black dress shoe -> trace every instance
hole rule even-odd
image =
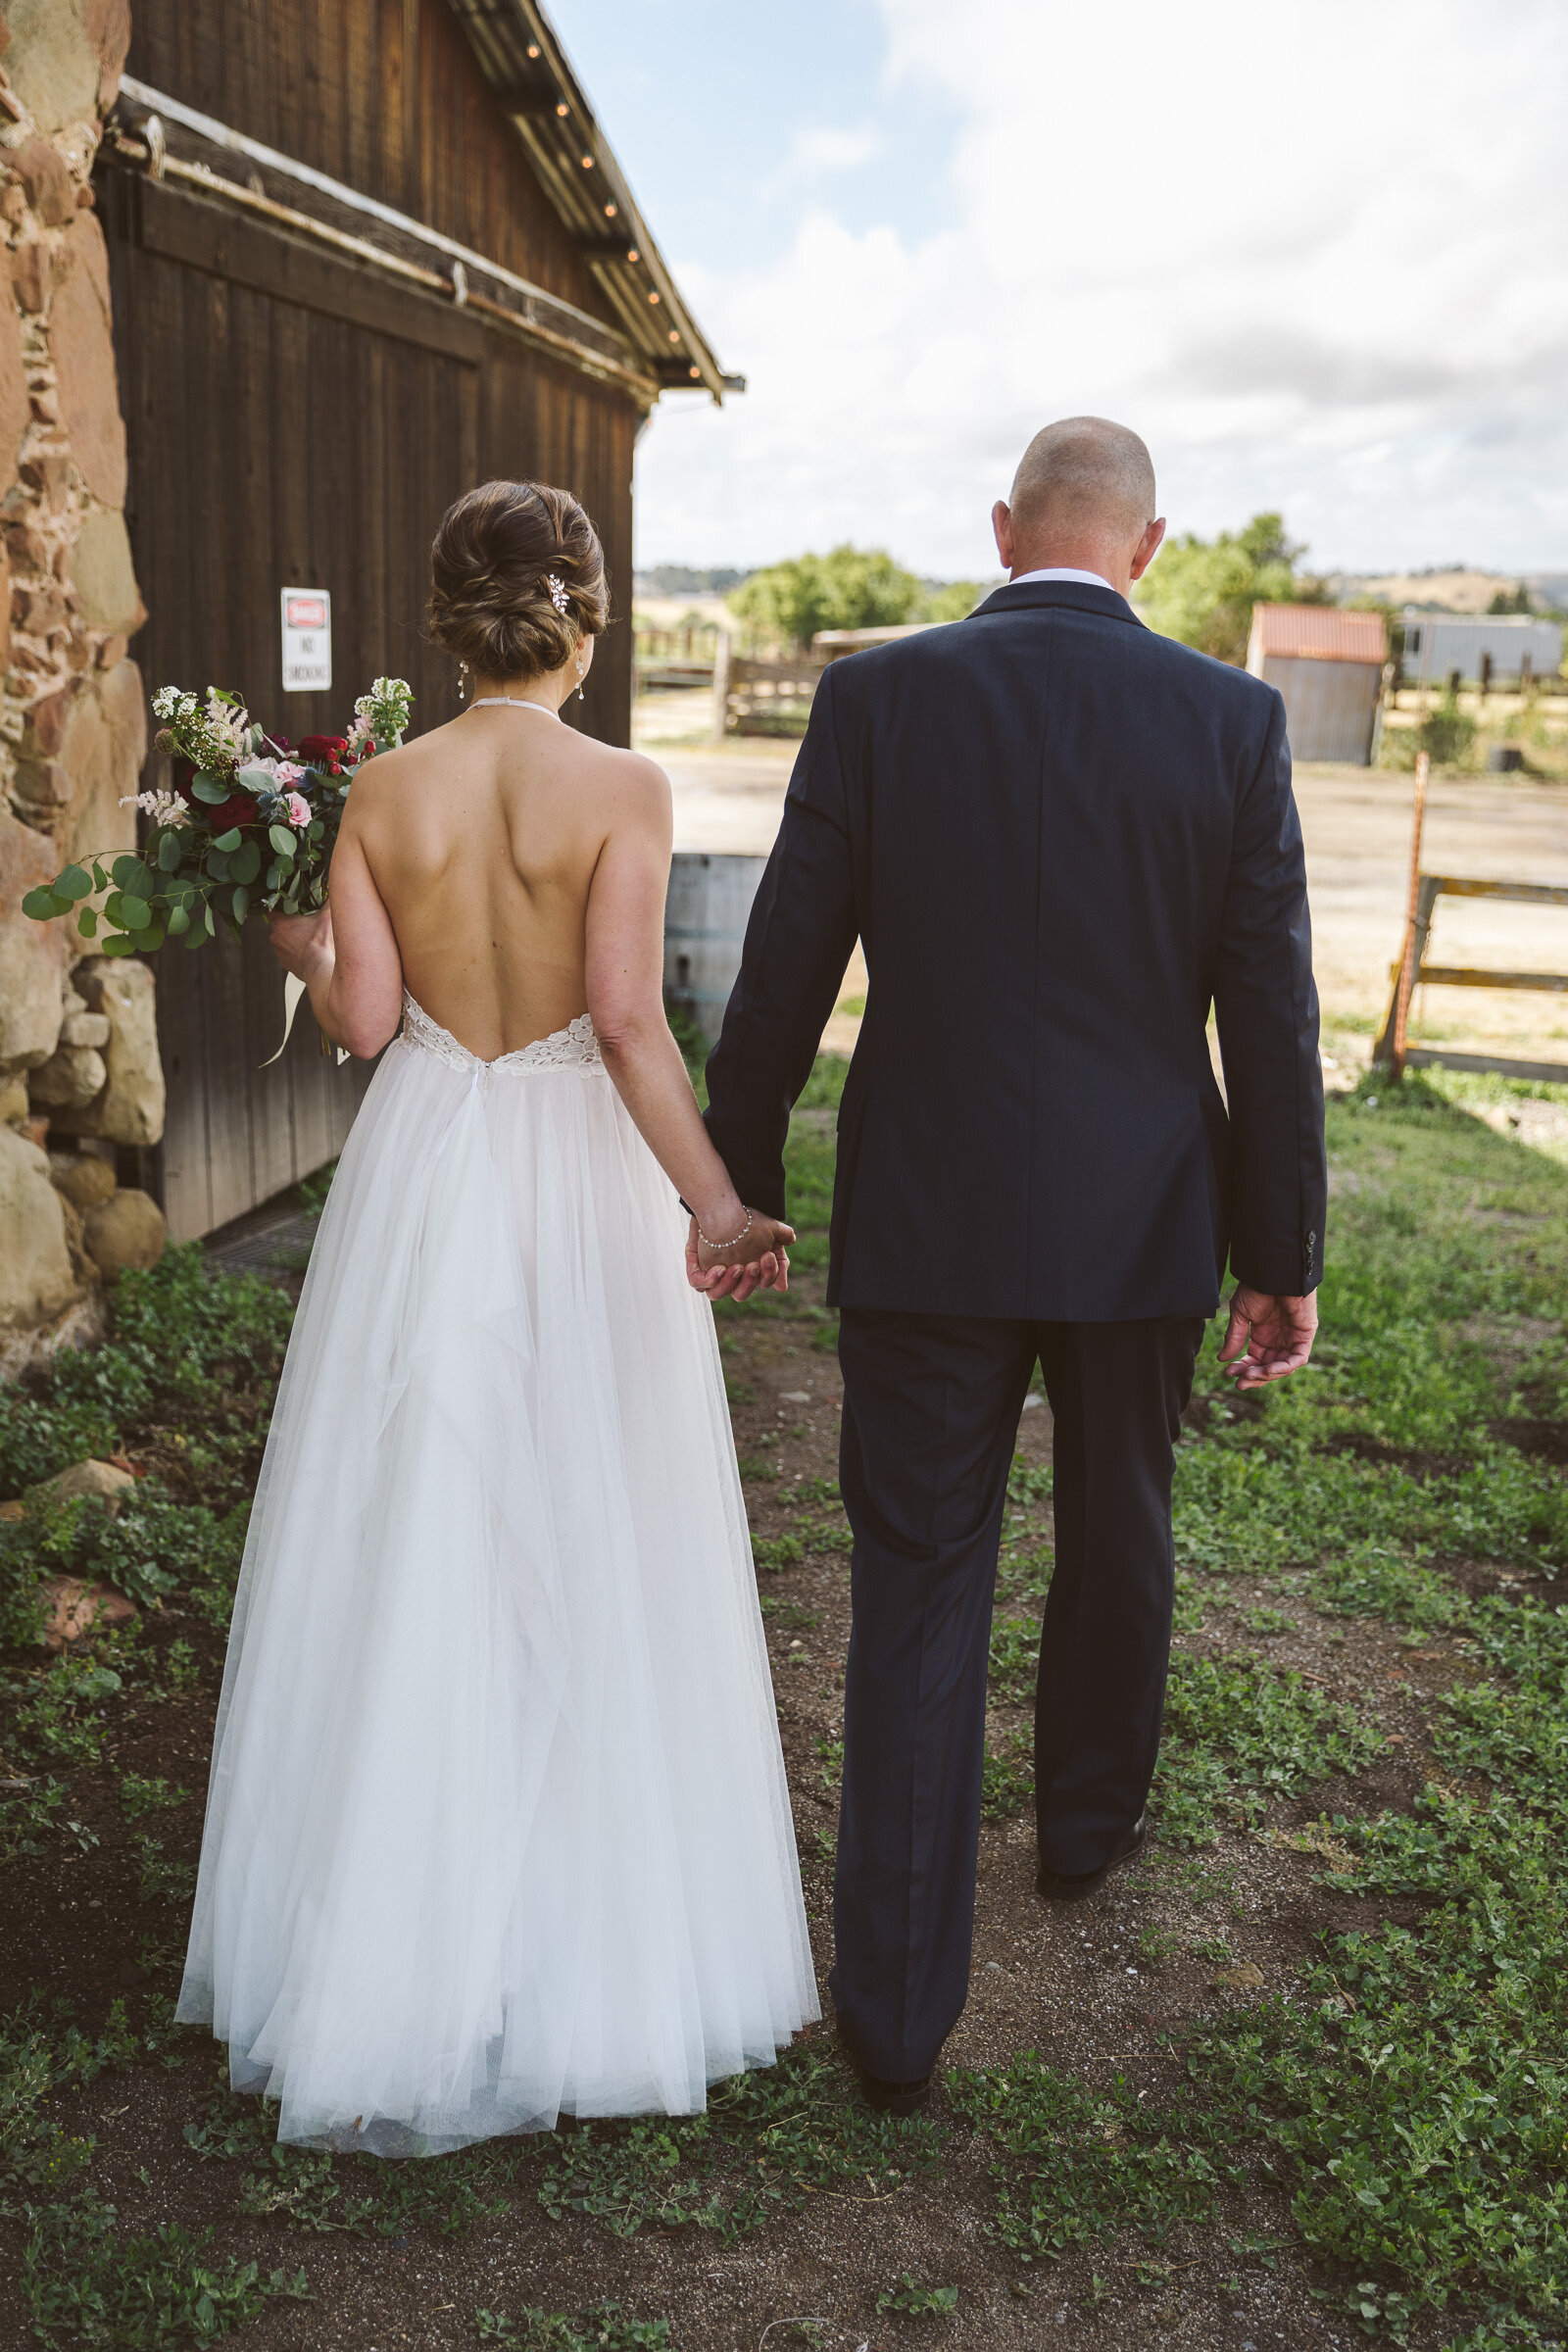
[[[870,2106],[879,2112],[899,2117],[907,2117],[923,2112],[929,2103],[932,2082],[931,2076],[907,2082],[891,2082],[872,2076],[857,2063],[856,2072],[862,2094]]]
[[[1044,1899],[1058,1902],[1074,1902],[1083,1900],[1098,1890],[1113,1871],[1142,1852],[1148,1842],[1149,1823],[1145,1810],[1106,1862],[1096,1870],[1081,1874],[1061,1874],[1040,1867],[1037,1874],[1037,1890]]]
[[[904,2117],[922,2112],[929,2102],[932,2081],[931,2075],[910,2082],[894,2082],[873,2075],[861,2063],[835,2013],[836,2033],[840,2045],[855,2071],[860,2089],[868,2104],[879,2112]]]

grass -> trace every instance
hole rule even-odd
[[[1024,2286],[1042,2264],[1077,2264],[1079,2300],[1098,2310],[1121,2278],[1165,2294],[1196,2248],[1224,2245],[1240,2196],[1271,2198],[1272,2235],[1229,2238],[1234,2278],[1285,2260],[1365,2336],[1496,2352],[1568,2333],[1568,1885],[1559,1837],[1568,1781],[1568,1495],[1556,1460],[1514,1442],[1568,1421],[1568,1236],[1559,1164],[1468,1116],[1510,1083],[1431,1071],[1392,1092],[1370,1082],[1330,1109],[1335,1193],[1320,1353],[1304,1378],[1257,1401],[1227,1393],[1206,1346],[1175,1471],[1179,1631],[1155,1797],[1163,1886],[1245,1919],[1237,1876],[1258,1832],[1307,1857],[1338,1925],[1271,1966],[1262,1991],[1220,1987],[1134,2083],[1099,2046],[1065,2068],[1028,2051],[951,2081],[954,2116],[894,2123],[861,2106],[825,2041],[801,2041],[777,2067],[717,2087],[705,2117],[579,2125],[414,2166],[275,2145],[275,2111],[200,2082],[183,2137],[234,2223],[218,2240],[180,2223],[142,2224],[79,2117],[95,2082],[169,2062],[165,1996],[132,1992],[88,2024],[36,2000],[0,2025],[0,2217],[13,2231],[26,2322],[44,2343],[157,2347],[212,2342],[310,2290],[292,2248],[335,2233],[375,2245],[465,2240],[520,2212],[602,2245],[665,2233],[742,2250],[820,2199],[855,2200],[857,2228],[898,2199],[897,2262],[881,2254],[881,2309],[936,2341],[956,2291],[908,2232],[964,2149],[981,2157],[985,2258]],[[110,1344],[0,1396],[0,1493],[19,1494],[87,1453],[119,1453],[145,1473],[118,1514],[39,1499],[0,1531],[0,1848],[17,1871],[98,1872],[110,1847],[150,1949],[176,1945],[190,1884],[187,1752],[125,1747],[212,1688],[290,1308],[276,1290],[205,1274],[194,1250],[121,1284]],[[1051,1472],[1019,1461],[1009,1482],[994,1635],[984,1814],[1015,1824],[1033,1801],[1027,1719],[1051,1560]],[[779,1479],[779,1446],[758,1443],[749,1469],[767,1531],[754,1544],[770,1626],[806,1634],[848,1566],[849,1527],[832,1478]],[[1286,1643],[1370,1628],[1429,1660],[1432,1689],[1396,1801],[1372,1793],[1389,1750],[1373,1704],[1294,1669]],[[475,2311],[476,2338],[549,2352],[672,2345],[680,2322],[564,2296],[557,2307]],[[792,1208],[807,1251],[822,1252],[843,1063],[819,1063],[791,1141]],[[115,1583],[140,1614],[55,1654],[42,1644],[41,1584],[61,1573]],[[1129,1878],[1130,1938],[1145,1966],[1232,1965],[1248,1948],[1152,1914],[1153,1872]],[[747,1324],[719,1310],[730,1349],[787,1328],[797,1344],[833,1345],[834,1319],[795,1293]],[[834,1727],[810,1730],[804,1785],[831,1795],[842,1762]]]

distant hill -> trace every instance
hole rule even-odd
[[[1523,583],[1539,609],[1556,611],[1568,597],[1568,573],[1523,575],[1497,573],[1455,565],[1414,572],[1379,575],[1345,573],[1329,574],[1326,583],[1335,600],[1344,606],[1360,597],[1373,597],[1397,609],[1409,605],[1421,609],[1469,614],[1485,614],[1498,594],[1510,594]]]
[[[675,564],[660,564],[636,571],[633,578],[633,593],[638,596],[688,596],[706,593],[723,595],[750,576],[749,571],[733,567],[700,568]]]

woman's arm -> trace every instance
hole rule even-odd
[[[330,906],[312,915],[270,917],[270,929],[274,952],[285,968],[306,982],[317,1020],[327,1037],[359,1058],[372,1058],[395,1036],[402,1017],[402,966],[392,926],[347,811],[330,866]]]
[[[631,1117],[707,1238],[694,1254],[701,1286],[713,1296],[746,1295],[757,1282],[786,1288],[788,1262],[781,1245],[795,1238],[791,1227],[759,1212],[749,1215],[705,1129],[685,1066],[664,1014],[662,992],[664,904],[672,840],[672,804],[667,780],[651,761],[627,762],[627,783],[596,868],[586,910],[586,987],[589,1009],[607,1068]]]

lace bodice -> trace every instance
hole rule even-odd
[[[405,1047],[429,1053],[449,1067],[477,1076],[513,1075],[541,1069],[603,1067],[601,1054],[589,1013],[583,1013],[562,1030],[488,1061],[472,1054],[428,1015],[405,988],[403,1025],[399,1040]]]

